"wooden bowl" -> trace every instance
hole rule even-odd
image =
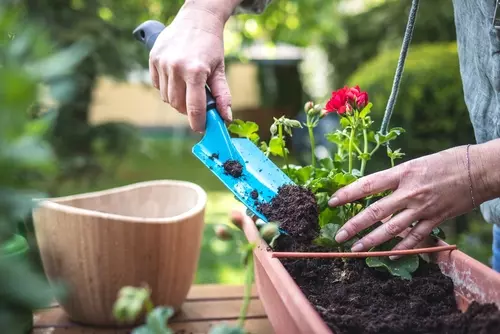
[[[33,211],[35,231],[45,272],[51,282],[62,281],[70,288],[65,299],[58,300],[72,321],[92,325],[118,325],[111,312],[120,288],[127,285],[136,286],[146,284],[151,288],[153,302],[158,305],[168,305],[179,310],[186,297],[194,278],[200,253],[207,196],[202,188],[192,183],[180,181],[161,180],[139,183],[103,191],[65,197],[36,200],[38,205]]]

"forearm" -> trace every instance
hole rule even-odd
[[[196,10],[203,11],[207,14],[215,17],[225,24],[231,16],[241,4],[243,0],[186,0],[182,7],[181,12],[184,10]]]
[[[476,205],[478,205],[489,200],[500,197],[500,139],[496,139],[484,143],[471,146],[469,152],[469,159],[473,192],[473,196],[475,196]],[[465,159],[465,164],[467,164],[467,159]]]

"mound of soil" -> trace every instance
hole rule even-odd
[[[469,333],[492,334],[500,334],[500,312],[495,304],[481,304],[474,302],[465,313],[460,312],[456,305],[453,282],[450,278],[442,274],[438,266],[421,260],[420,268],[414,274],[412,280],[405,280],[377,270],[367,267],[363,259],[350,259],[345,262],[340,259],[281,259],[282,263],[308,299],[335,334],[434,334]],[[311,240],[318,232],[318,209],[313,194],[302,188],[294,186],[284,186],[270,203],[261,205],[262,212],[272,220],[281,222],[281,227],[290,234],[280,236],[275,247],[275,251],[329,251],[311,244]]]
[[[237,178],[241,177],[243,170],[243,166],[238,161],[234,160],[226,160],[228,161],[224,162],[223,167],[225,171],[225,173],[234,177]]]
[[[256,208],[271,221],[279,223],[280,228],[281,228],[296,239],[309,244],[318,234],[319,228],[318,221],[319,209],[314,194],[308,189],[294,185],[285,185],[280,188],[277,195],[268,203],[262,203]]]

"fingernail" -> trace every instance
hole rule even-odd
[[[398,255],[391,255],[393,256],[389,256],[389,259],[393,261],[397,260],[401,257]]]
[[[339,243],[341,243],[348,239],[348,235],[347,231],[342,229],[343,230],[338,231],[338,232],[335,237],[335,241]]]
[[[231,107],[228,107],[227,110],[228,118],[231,123],[233,120],[232,110]]]
[[[352,252],[358,252],[362,250],[363,248],[363,244],[360,242],[356,242],[358,243],[355,243],[351,249]]]
[[[331,198],[328,202],[328,205],[333,207],[337,205],[339,203],[339,199],[336,197]]]

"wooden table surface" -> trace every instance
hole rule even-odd
[[[181,312],[169,321],[169,327],[176,333],[182,334],[197,333],[207,333],[211,326],[221,322],[225,322],[233,324],[237,321],[242,303],[243,293],[243,286],[225,285],[193,285],[183,306]],[[54,306],[41,310],[35,314],[32,334],[117,334],[130,333],[130,329],[115,329],[95,327],[86,327],[71,322],[60,307],[55,304]],[[252,294],[252,298],[245,323],[245,328],[248,332],[258,334],[271,334],[273,331],[254,287]]]

